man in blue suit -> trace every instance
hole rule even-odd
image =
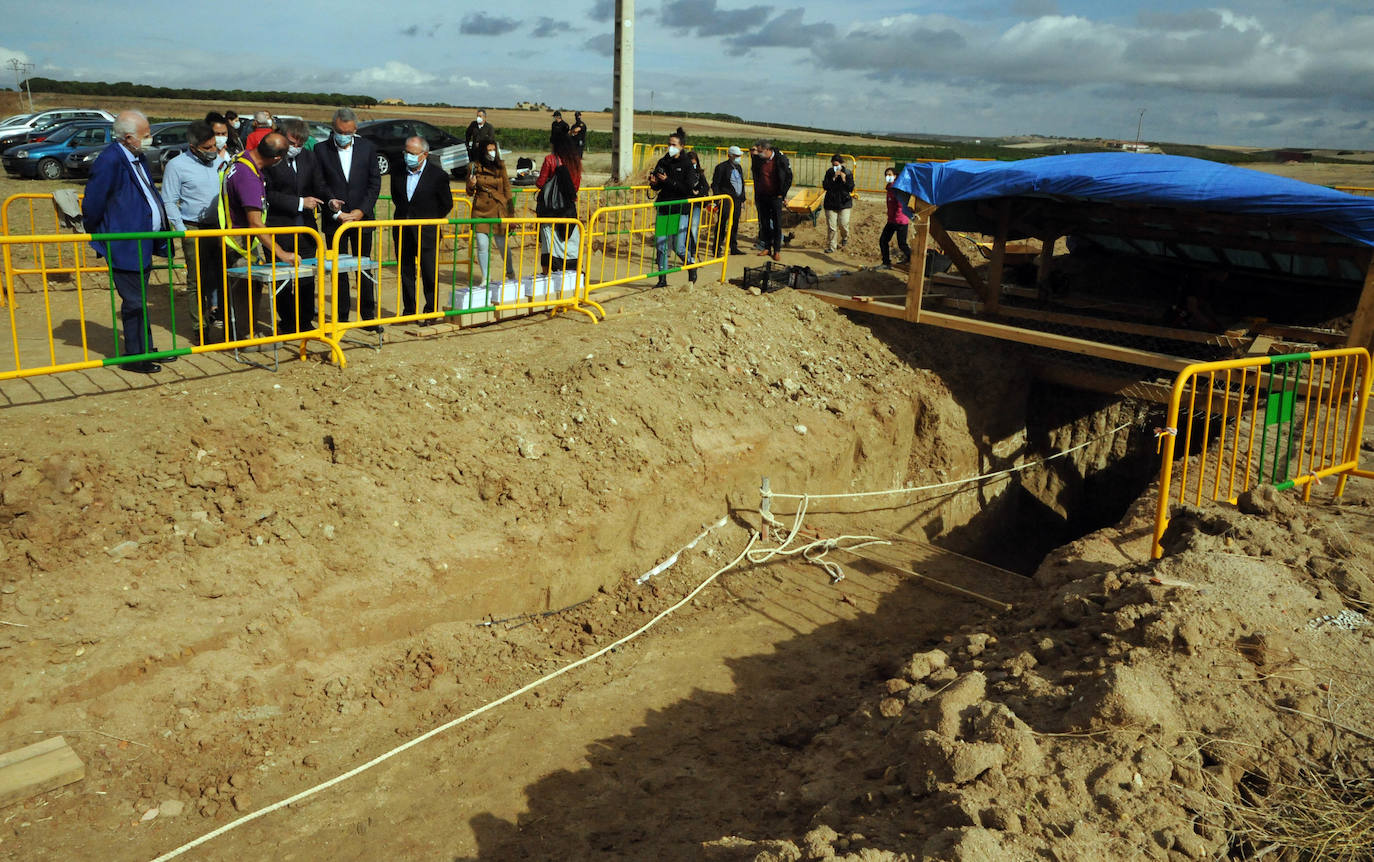
[[[93,162],[82,207],[85,227],[91,234],[166,231],[168,222],[160,195],[154,187],[142,149],[152,144],[149,121],[141,112],[129,110],[121,113],[113,123],[113,141]],[[167,256],[167,240],[128,240],[93,241],[92,245],[98,255],[108,260],[114,287],[122,301],[120,315],[123,331],[125,357],[154,351],[146,299],[154,255]],[[151,375],[161,370],[160,362],[173,361],[174,356],[156,362],[142,361],[122,364],[125,370]]]

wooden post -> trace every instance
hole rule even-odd
[[[1038,261],[1037,280],[1037,286],[1042,292],[1047,289],[1050,276],[1051,264],[1054,252],[1054,247],[1057,240],[1056,236],[1042,237],[1042,252]]]
[[[912,322],[919,322],[925,279],[926,259],[930,233],[930,218],[934,208],[922,202],[923,206],[915,208],[912,223],[914,234],[910,246],[910,252],[907,294],[905,304],[905,319]]]
[[[987,295],[985,299],[987,312],[995,314],[999,311],[1008,230],[1009,226],[1011,204],[1010,199],[1004,198],[998,202],[996,232],[994,238],[993,250],[988,272]]]
[[[936,217],[932,214],[928,219],[928,228],[930,236],[934,238],[943,253],[950,257],[956,268],[964,279],[980,296],[985,302],[987,295],[987,286],[975,270],[972,264],[962,250],[947,233]]]
[[[1357,307],[1354,313],[1351,325],[1347,334],[1346,347],[1364,347],[1374,352],[1374,255],[1366,269],[1366,274]]]

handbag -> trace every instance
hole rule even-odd
[[[539,217],[576,217],[576,191],[570,173],[565,165],[560,162],[555,169],[551,177],[540,190],[536,200],[535,214]]]

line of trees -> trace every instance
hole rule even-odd
[[[379,100],[367,95],[332,93],[313,93],[282,91],[256,91],[236,89],[198,89],[154,86],[123,81],[111,83],[106,82],[64,81],[41,77],[32,77],[25,82],[31,92],[59,93],[86,96],[178,99],[204,101],[220,101],[232,103],[253,102],[291,103],[323,105],[375,106]]]

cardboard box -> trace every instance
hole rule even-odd
[[[491,305],[490,294],[487,287],[481,285],[465,288],[458,288],[453,291],[453,308],[460,310],[485,307]],[[496,318],[491,311],[459,315],[455,318],[450,318],[449,322],[456,323],[461,326],[470,326],[493,322]]]
[[[526,281],[525,288],[525,296],[527,300],[537,302],[547,299],[560,300],[570,299],[575,296],[578,286],[578,274],[574,269],[563,272],[556,272],[546,276],[536,276]]]

